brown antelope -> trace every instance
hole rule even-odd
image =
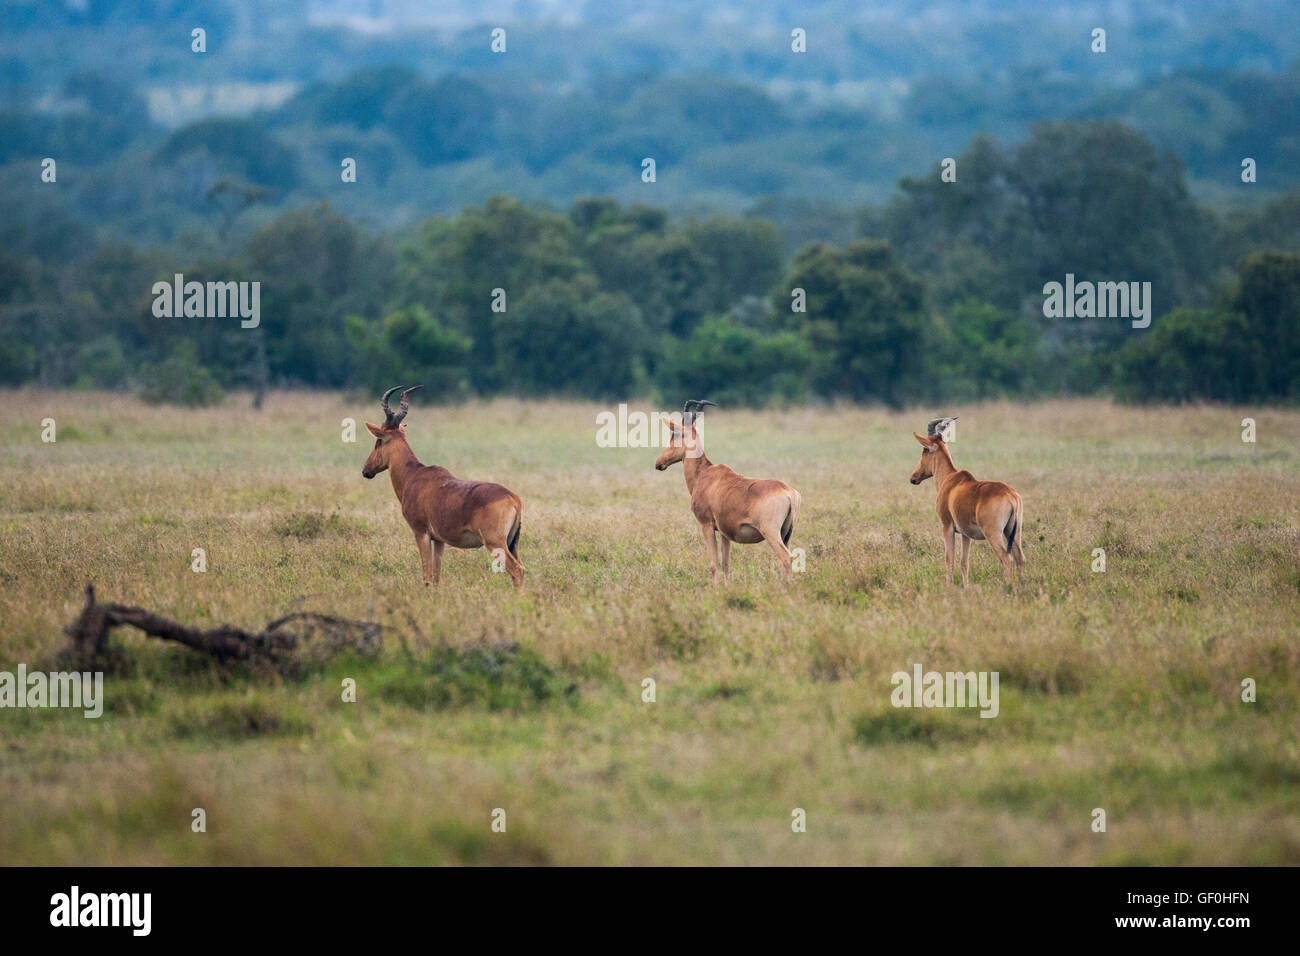
[[[1005,579],[1010,579],[1013,561],[1017,568],[1023,567],[1025,560],[1022,544],[1023,533],[1021,497],[1013,488],[1002,482],[976,480],[969,471],[956,469],[942,433],[956,417],[934,419],[927,424],[927,436],[913,435],[923,447],[920,461],[910,480],[914,486],[933,476],[937,487],[936,509],[940,518],[945,551],[945,563],[948,583],[952,585],[955,538],[961,537],[961,570],[963,587],[968,584],[970,540],[987,540],[1002,565]]]
[[[703,406],[716,404],[705,399],[685,402],[681,424],[664,418],[671,431],[669,443],[658,457],[655,467],[661,471],[678,462],[684,462],[684,473],[694,515],[700,523],[709,560],[711,579],[716,579],[718,564],[717,532],[722,536],[721,565],[724,584],[728,577],[731,542],[748,544],[766,540],[780,563],[783,576],[788,580],[792,569],[792,558],[788,547],[801,501],[800,493],[778,480],[744,478],[725,465],[710,463],[699,440],[696,418]]]
[[[517,555],[522,516],[522,499],[499,484],[458,479],[442,466],[424,466],[416,457],[408,444],[403,420],[409,409],[408,394],[421,386],[417,385],[402,392],[399,411],[393,413],[388,404],[389,396],[402,386],[387,390],[380,401],[386,417],[382,426],[366,422],[367,428],[377,439],[361,473],[368,480],[387,469],[403,514],[417,541],[425,585],[439,583],[444,546],[468,549],[484,547],[504,563],[516,589],[522,585],[524,569]]]

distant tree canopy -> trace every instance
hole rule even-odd
[[[328,204],[301,205],[230,236],[213,219],[182,243],[143,246],[80,228],[47,192],[0,196],[0,383],[146,389],[153,399],[199,404],[249,385],[380,388],[419,380],[434,396],[557,395],[605,400],[652,394],[674,408],[687,396],[738,404],[833,400],[902,403],[1087,392],[1115,394],[1130,400],[1295,400],[1300,364],[1300,194],[1286,194],[1251,211],[1220,216],[1191,200],[1179,162],[1124,126],[1090,121],[1040,125],[1012,148],[980,136],[957,158],[957,178],[905,177],[890,204],[831,214],[823,203],[768,203],[775,223],[759,216],[675,218],[657,206],[584,196],[562,210],[498,195],[453,215],[386,232],[372,231]],[[350,86],[307,90],[298,108],[343,124],[374,113],[432,109],[431,90],[446,94],[436,150],[476,150],[474,131],[455,117],[476,110],[474,85],[450,78],[431,87],[412,72],[387,70],[354,77]],[[297,174],[277,145],[245,121],[214,121],[177,131],[151,159],[165,170],[191,165],[247,185]],[[1151,327],[1135,329],[1128,318],[1045,319],[1043,286],[1070,274],[1080,281],[1151,282]],[[237,318],[155,317],[152,286],[180,272],[188,282],[260,281],[260,324],[243,330]]]
[[[345,331],[353,356],[352,380],[376,392],[396,384],[423,384],[440,395],[458,397],[469,392],[469,382],[464,367],[472,347],[472,340],[458,331],[445,328],[422,306],[416,305],[390,313],[377,323],[355,315],[347,317]]]
[[[798,331],[806,337],[815,358],[810,385],[822,395],[845,397],[856,401],[875,400],[897,405],[919,392],[926,343],[922,284],[900,264],[887,241],[858,239],[842,250],[818,242],[798,253],[785,283],[789,290],[804,289],[808,311],[794,314]],[[775,295],[776,314],[793,309],[790,291],[782,290]]]
[[[1019,308],[1023,298],[1049,281],[1061,281],[1068,272],[1083,280],[1122,276],[1131,281],[1151,281],[1160,292],[1164,309],[1206,302],[1214,282],[1213,267],[1218,264],[1214,223],[1189,197],[1178,157],[1160,153],[1136,131],[1113,122],[1045,123],[1034,126],[1028,139],[1005,151],[987,137],[978,137],[956,160],[956,182],[943,182],[936,170],[924,178],[904,177],[897,196],[872,231],[891,240],[912,269],[938,273],[934,291],[941,300],[956,301],[974,295],[1007,308]]]
[[[218,180],[233,173],[250,183],[287,192],[295,188],[299,182],[297,154],[278,140],[260,123],[250,120],[214,117],[174,132],[153,155],[154,165],[169,171],[182,196],[196,195],[209,189]]]
[[[1130,341],[1119,351],[1115,385],[1122,396],[1145,401],[1186,401],[1199,399],[1241,402],[1300,398],[1300,255],[1268,252],[1252,254],[1241,263],[1232,286],[1211,309],[1180,308],[1167,315],[1145,335]]]
[[[81,164],[94,164],[125,149],[139,137],[152,132],[146,101],[130,86],[97,73],[79,72],[67,78],[58,92],[56,113],[45,113],[20,110],[0,110],[0,163],[35,156],[55,156]]]
[[[1300,67],[1261,73],[1266,57],[1237,50],[1251,70],[1188,65],[1113,85],[1073,56],[1057,70],[1015,62],[1029,49],[1026,30],[1046,31],[1052,47],[1063,48],[1049,23],[983,30],[976,43],[950,54],[967,72],[972,57],[1007,44],[1010,60],[978,76],[927,75],[936,65],[910,59],[871,31],[848,42],[857,53],[836,61],[820,36],[815,58],[719,48],[690,70],[666,49],[634,43],[623,30],[599,30],[599,46],[617,45],[628,58],[609,62],[600,51],[565,44],[563,31],[540,31],[502,57],[461,36],[392,43],[375,38],[319,58],[305,51],[351,32],[314,29],[291,51],[282,39],[296,18],[283,16],[272,31],[259,31],[224,5],[159,2],[157,23],[133,9],[114,11],[102,32],[84,23],[60,41],[59,13],[45,10],[30,32],[50,34],[35,48],[16,41],[0,61],[0,159],[13,189],[46,156],[75,166],[76,178],[61,180],[60,198],[76,219],[136,241],[170,243],[208,224],[203,196],[223,177],[266,189],[271,197],[238,224],[247,235],[281,213],[328,196],[358,222],[407,227],[507,193],[564,207],[591,193],[659,203],[675,214],[751,211],[779,228],[786,257],[809,241],[847,242],[856,206],[887,202],[893,184],[982,135],[961,159],[955,184],[924,176],[902,186],[903,203],[884,233],[914,272],[944,234],[926,236],[927,224],[962,215],[966,230],[943,247],[1003,284],[1025,277],[1002,261],[1004,254],[1038,272],[1054,265],[1049,255],[1034,265],[1022,254],[1043,236],[1059,254],[1105,261],[1111,235],[1130,235],[1112,254],[1142,253],[1137,265],[1178,279],[1174,304],[1205,304],[1203,274],[1185,254],[1197,239],[1146,246],[1142,239],[1164,237],[1147,217],[1178,214],[1189,182],[1199,195],[1246,199],[1237,178],[1244,151],[1260,164],[1252,191],[1272,198],[1300,184],[1300,151],[1291,114],[1300,98]],[[237,48],[246,84],[219,83],[166,27],[189,6],[203,7],[212,49],[233,39],[218,27],[226,19],[244,38]],[[50,55],[82,57],[96,34],[109,44],[124,42],[123,22],[133,22],[132,39],[166,28],[159,55],[106,66],[101,56],[53,70]],[[959,299],[976,293],[1004,306],[1013,289],[975,290],[956,268],[939,283]],[[203,116],[190,90],[208,83],[242,116]],[[910,81],[837,84],[835,73],[863,69]],[[662,172],[654,189],[642,189],[638,165],[648,155]],[[345,156],[356,161],[357,182],[340,192],[339,165]],[[1177,16],[1219,32],[1214,13],[1179,10]],[[10,3],[5,8],[16,32],[23,12],[50,4]],[[909,33],[909,42],[938,43],[930,29]],[[1144,38],[1129,34],[1124,45],[1129,57]],[[691,41],[690,61],[712,46]],[[981,234],[1010,242],[978,246]],[[728,74],[766,73],[761,82]],[[281,103],[281,87],[297,90]]]
[[[354,223],[323,205],[288,213],[254,235],[247,245],[247,277],[262,281],[262,335],[266,337],[269,368],[274,379],[323,387],[347,381],[354,362],[344,328],[347,315],[366,312],[377,320],[386,302],[388,278],[395,264],[390,244],[357,227]]]

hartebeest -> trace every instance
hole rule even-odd
[[[799,493],[781,480],[744,478],[725,465],[711,463],[705,454],[699,437],[696,419],[703,406],[716,404],[706,400],[692,400],[684,403],[682,423],[663,419],[671,430],[669,443],[658,457],[655,467],[661,471],[680,461],[684,463],[685,478],[694,515],[700,523],[708,555],[711,579],[716,579],[718,567],[717,532],[722,534],[721,568],[724,582],[728,579],[731,542],[746,544],[767,541],[780,563],[783,575],[788,579],[792,569],[792,558],[788,547],[801,501]]]
[[[415,456],[406,439],[404,419],[409,409],[408,395],[420,385],[403,390],[399,410],[395,414],[388,405],[389,396],[403,386],[387,390],[380,401],[386,417],[382,426],[366,422],[366,427],[377,439],[361,474],[369,480],[387,468],[405,519],[416,537],[425,585],[439,583],[443,550],[446,545],[466,549],[486,548],[503,563],[516,588],[521,587],[524,569],[517,555],[522,516],[522,499],[499,484],[458,479],[444,466],[424,466]]]
[[[956,538],[961,537],[961,569],[963,586],[968,585],[970,540],[987,540],[1002,565],[1005,579],[1010,579],[1013,560],[1017,569],[1024,566],[1022,501],[1018,493],[1004,482],[976,480],[969,471],[956,469],[942,433],[956,417],[932,419],[927,426],[927,435],[913,434],[923,448],[920,461],[910,480],[914,486],[933,476],[937,487],[936,509],[940,518],[945,551],[945,563],[948,583],[953,584],[953,563]]]

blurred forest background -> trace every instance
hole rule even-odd
[[[1101,393],[1132,401],[1289,401],[1300,395],[1300,11],[1293,2],[901,3],[612,2],[340,0],[206,3],[0,0],[0,385],[134,389],[159,400],[208,405],[230,389],[379,387],[422,380],[438,396],[702,397],[742,404],[838,399],[885,403]],[[1153,323],[1142,331],[1125,319],[1044,319],[1042,286],[1069,273],[1079,280],[1152,282]],[[179,272],[188,280],[261,281],[261,327],[244,331],[234,319],[155,318],[152,285]],[[791,53],[790,30],[807,30],[807,54]],[[957,159],[957,182],[940,181],[942,158]],[[41,182],[42,158],[57,160],[57,183]],[[506,29],[507,52],[490,51],[492,28]],[[207,52],[191,52],[192,28],[206,30]],[[1105,54],[1090,50],[1095,26],[1107,30]],[[356,159],[357,182],[341,181],[343,158]],[[791,311],[793,288],[806,289],[807,312]],[[657,181],[641,181],[643,158],[656,159]],[[1242,182],[1244,158],[1257,163],[1258,182]],[[491,310],[493,289],[506,290],[507,311]]]

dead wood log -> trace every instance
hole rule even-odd
[[[290,671],[305,663],[318,663],[333,655],[347,651],[373,654],[383,645],[381,625],[310,612],[294,613],[268,623],[262,631],[252,632],[228,625],[204,630],[189,627],[139,607],[96,601],[93,584],[87,584],[85,605],[78,619],[65,628],[74,656],[82,660],[91,660],[104,654],[109,633],[114,627],[125,625],[134,627],[153,637],[176,642],[210,655],[223,662],[238,661],[269,664],[280,671]]]

